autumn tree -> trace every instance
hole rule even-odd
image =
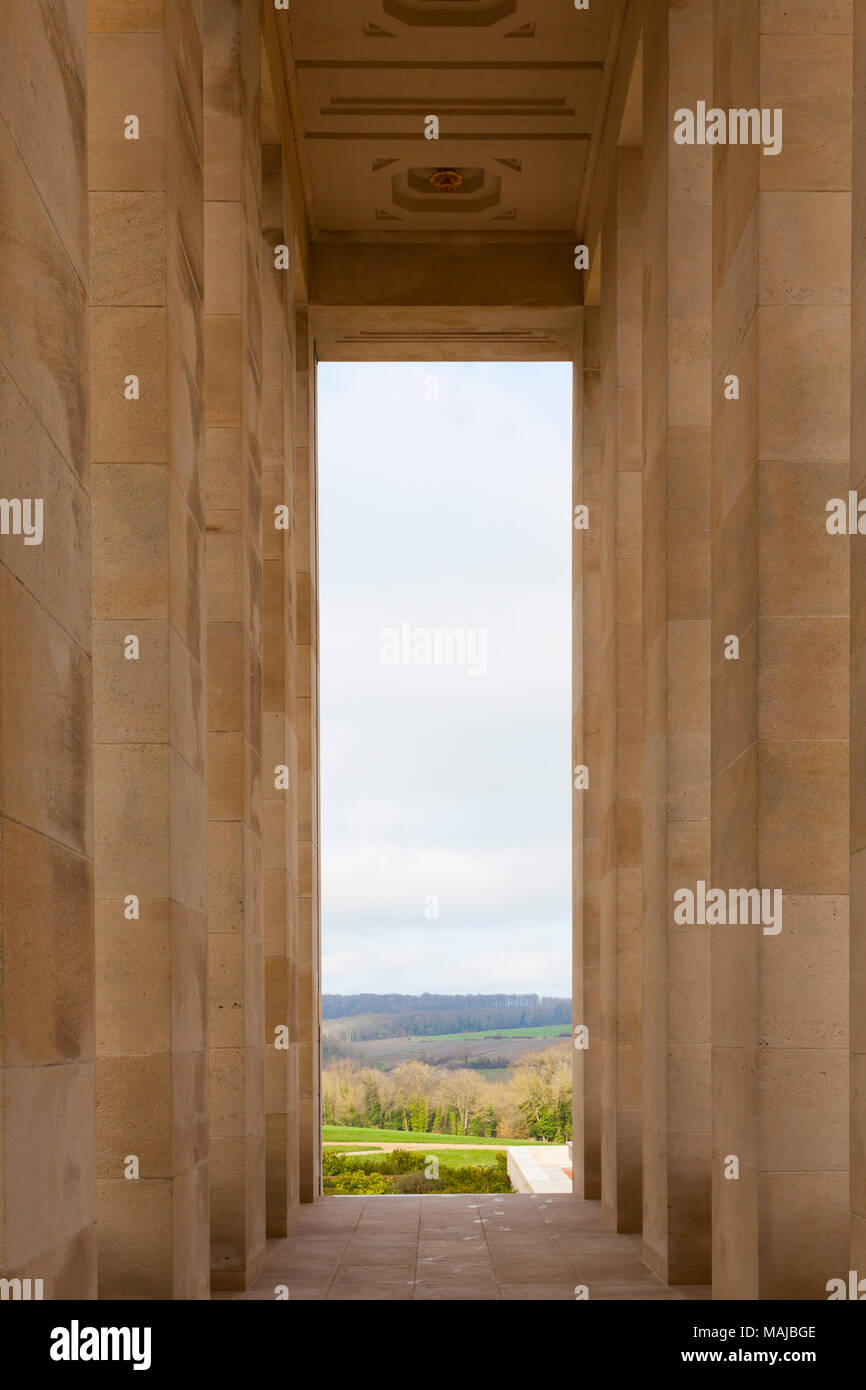
[[[571,1134],[572,1069],[568,1047],[554,1046],[543,1051],[527,1053],[513,1070],[511,1086],[518,1107],[525,1117],[529,1134],[536,1138],[564,1142]]]

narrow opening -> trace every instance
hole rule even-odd
[[[527,1191],[540,1167],[554,1190],[570,1190],[571,1045],[571,580],[572,368],[570,363],[323,363],[318,370],[319,548],[322,826],[324,1195],[360,1192]]]

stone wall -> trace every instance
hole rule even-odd
[[[226,0],[208,7],[205,19],[205,393],[207,504],[208,664],[209,1019],[211,1127],[211,1232],[213,1281],[216,1288],[242,1288],[259,1272],[265,1253],[264,940],[263,780],[263,726],[261,169],[258,112],[260,77],[260,19],[256,0]]]
[[[297,661],[295,647],[296,557],[299,519],[294,504],[294,348],[295,314],[292,276],[274,262],[291,261],[294,236],[291,205],[279,146],[266,146],[263,152],[263,226],[261,251],[263,298],[263,508],[264,764],[267,774],[264,779],[265,1069],[267,1232],[270,1237],[288,1234],[296,1221],[299,1200],[298,1087],[298,932],[299,910],[298,847],[298,748],[296,702]]]
[[[729,0],[628,1],[585,218],[593,258],[583,309],[557,238],[452,256],[452,242],[420,249],[319,239],[311,273],[294,71],[282,14],[254,0],[9,0],[0,62],[0,449],[4,514],[0,537],[0,888],[3,1158],[0,1245],[4,1275],[43,1279],[45,1297],[197,1298],[250,1285],[264,1261],[266,1237],[283,1237],[320,1190],[320,917],[315,367],[318,348],[338,356],[524,354],[574,359],[574,505],[589,507],[589,529],[575,534],[573,767],[587,766],[588,787],[575,786],[575,1021],[590,1043],[575,1049],[574,1187],[620,1231],[642,1231],[644,1260],[669,1283],[713,1282],[718,1298],[824,1298],[827,1280],[865,1265],[863,1029],[863,617],[860,540],[827,533],[826,502],[866,486],[857,456],[863,433],[864,30],[852,6]],[[699,103],[784,110],[783,148],[675,143],[674,114]],[[674,892],[706,887],[782,892],[783,930],[676,922]]]
[[[635,148],[618,149],[601,234],[600,377],[600,472],[595,524],[599,531],[599,673],[601,840],[599,927],[601,1082],[601,1197],[603,1214],[615,1230],[632,1232],[641,1229],[641,1095],[642,1011],[641,938],[642,831],[641,820],[643,716],[642,665],[641,480],[641,153]]]
[[[4,1273],[42,1279],[45,1297],[208,1298],[211,1287],[246,1288],[264,1260],[265,1234],[286,1235],[295,1218],[301,1189],[299,980],[306,980],[308,1200],[317,1194],[318,796],[316,742],[315,491],[307,460],[301,484],[295,470],[295,394],[301,405],[306,450],[313,396],[307,340],[296,387],[294,188],[284,169],[279,133],[262,149],[262,12],[257,0],[178,0],[170,6],[114,0],[24,2],[10,6],[0,77],[3,291],[0,312],[0,415],[4,494],[42,499],[44,535],[39,545],[5,533],[0,541],[0,781],[4,1033],[2,1259]],[[300,968],[302,914],[308,926],[306,975]],[[299,615],[305,656],[300,669],[294,645]],[[288,265],[274,263],[275,244],[289,245]]]
[[[206,1033],[207,898],[202,318],[203,314],[201,4],[185,1],[169,8],[161,28],[122,5],[101,4],[91,13],[89,34],[92,400],[95,786],[96,804],[97,1067],[100,1297],[208,1297],[207,1246],[201,1229],[208,1205],[208,1126]]]
[[[851,451],[851,316],[860,314],[861,266],[851,261],[852,7],[764,5],[757,0],[681,0],[644,8],[642,16],[642,149],[631,151],[604,140],[587,223],[600,231],[601,411],[595,434],[595,378],[583,343],[582,486],[593,520],[583,543],[583,650],[575,661],[589,789],[583,794],[583,911],[576,917],[576,1022],[600,1002],[601,1132],[593,1133],[598,1060],[579,1059],[575,1103],[575,1190],[585,1195],[594,1145],[601,1151],[601,1194],[606,1218],[620,1228],[631,1219],[624,1178],[642,1190],[644,1259],[669,1283],[712,1283],[716,1297],[816,1299],[834,1277],[862,1262],[862,1205],[857,1181],[848,1180],[862,1171],[862,1037],[852,1016],[853,1083],[849,1091],[849,971],[855,1008],[862,969],[859,926],[860,770],[859,542],[828,534],[826,503],[863,484]],[[642,609],[642,908],[636,921],[628,898],[625,823],[633,746],[628,695],[630,599]],[[633,334],[619,286],[628,233],[619,204],[642,186],[642,431],[633,436],[618,363],[631,361]],[[759,144],[675,142],[676,112],[706,107],[783,110],[782,150],[766,156]],[[762,923],[685,924],[674,919],[675,892],[711,888],[781,892],[782,930],[766,932]],[[623,1148],[639,1088],[626,1091],[631,1041],[642,1043],[642,1157]],[[630,574],[632,551],[619,522],[641,508],[641,583]],[[626,942],[642,955],[642,1019],[627,988]],[[588,989],[597,893],[601,984]],[[853,420],[856,440],[862,367],[855,333]],[[627,492],[639,451],[643,482],[640,500]],[[595,485],[587,422],[602,459]],[[633,155],[643,178],[619,177]],[[636,79],[613,78],[623,100]],[[607,122],[615,132],[620,115],[613,99]],[[855,909],[849,946],[849,874]],[[854,84],[862,117],[862,72]]]
[[[719,887],[755,886],[783,893],[783,930],[775,936],[728,926],[713,932],[713,1008],[714,1288],[720,1297],[803,1298],[819,1296],[829,1278],[846,1275],[848,1248],[848,792],[849,546],[826,532],[826,500],[847,495],[850,471],[850,360],[851,14],[842,7],[763,7],[749,0],[715,5],[715,96],[720,107],[757,106],[784,110],[783,151],[767,158],[758,147],[718,146],[713,169],[713,526],[712,875]],[[726,1155],[739,1156],[740,1178],[734,1182],[722,1176]],[[739,660],[724,659],[728,635],[739,637]],[[724,383],[731,374],[739,378],[739,400],[726,397]]]
[[[712,92],[712,0],[688,0],[684,5],[659,5],[647,16],[643,47],[643,231],[644,289],[643,344],[643,678],[645,709],[643,783],[644,1169],[644,1259],[671,1282],[708,1282],[710,1273],[710,942],[707,928],[679,927],[673,918],[673,892],[708,877],[710,824],[710,343],[711,153],[707,147],[673,145],[673,113]]]
[[[42,504],[11,518],[0,538],[0,1014],[2,1021],[0,1265],[7,1276],[42,1279],[45,1298],[92,1298],[96,1292],[94,1035],[92,651],[90,573],[91,494],[88,324],[87,123],[85,0],[57,0],[49,8],[15,0],[4,8],[0,76],[0,487],[4,500]]]

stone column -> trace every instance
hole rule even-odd
[[[100,1296],[195,1299],[208,1297],[206,1010],[207,895],[202,359],[202,182],[201,3],[181,0],[167,9],[164,24],[134,15],[126,3],[92,5],[89,37],[93,520],[94,716],[96,763],[97,1062]]]
[[[850,1149],[851,1236],[849,1268],[857,1270],[860,1278],[866,1277],[866,714],[866,543],[859,535],[851,537],[850,782],[850,856],[851,1086]],[[854,12],[853,211],[852,324],[852,422],[850,487],[866,498],[866,267],[866,16],[861,5]]]
[[[295,434],[295,507],[297,522],[296,656],[297,660],[296,714],[299,800],[298,808],[299,918],[298,968],[300,1197],[303,1202],[315,1201],[321,1189],[320,977],[321,973],[319,861],[318,656],[317,531],[315,435],[315,369],[307,310],[299,307],[296,318]]]
[[[285,779],[264,776],[265,1069],[267,1232],[270,1237],[287,1236],[298,1218],[298,1125],[297,946],[298,924],[298,797],[294,633],[296,521],[294,507],[294,298],[289,249],[293,246],[291,206],[283,179],[280,146],[263,147],[263,231],[262,236],[263,350],[263,637],[264,769],[285,768]]]
[[[715,149],[713,261],[712,880],[715,887],[782,891],[782,931],[765,935],[762,926],[725,925],[712,928],[714,1295],[731,1299],[822,1299],[828,1278],[846,1277],[848,1256],[848,806],[849,540],[827,533],[827,500],[847,497],[850,476],[850,261],[851,11],[844,6],[760,5],[757,0],[715,4],[715,104],[721,108],[765,108],[783,113],[781,154],[765,155],[759,145],[720,145]],[[739,659],[725,660],[732,638],[739,639]]]
[[[638,149],[619,149],[602,224],[600,340],[601,377],[600,530],[600,758],[598,773],[601,783],[600,984],[602,1057],[601,1128],[601,1198],[604,1217],[616,1231],[635,1231],[641,1228],[641,765],[642,734],[641,639],[641,264],[640,252],[641,160]]]
[[[208,0],[205,10],[205,377],[207,504],[209,855],[210,923],[209,950],[209,1022],[211,1127],[211,1263],[213,1289],[244,1289],[257,1275],[265,1258],[265,1118],[264,1103],[263,776],[274,785],[274,769],[262,767],[262,731],[261,290],[261,151],[258,121],[260,62],[260,12],[256,0]]]
[[[674,891],[708,879],[710,795],[710,400],[711,152],[704,146],[679,146],[673,142],[673,112],[710,97],[712,85],[712,0],[688,0],[683,4],[662,4],[648,12],[644,33],[644,283],[643,400],[644,739],[643,800],[644,902],[644,1258],[654,1271],[669,1282],[702,1283],[710,1278],[710,942],[708,929],[674,922]]]
[[[573,446],[574,454],[574,508],[588,508],[585,528],[574,531],[573,697],[575,712],[573,735],[573,780],[588,773],[588,785],[574,787],[574,833],[576,840],[573,861],[575,904],[573,948],[573,1018],[576,1030],[587,1029],[586,1034],[575,1033],[573,1101],[573,1167],[575,1195],[588,1200],[601,1197],[601,1078],[602,1044],[600,1020],[599,935],[601,816],[599,664],[600,464],[600,392],[599,313],[597,304],[587,304],[582,311],[574,368]]]
[[[94,1143],[93,828],[91,703],[90,478],[88,449],[86,36],[83,4],[62,0],[52,6],[50,26],[30,0],[12,0],[3,8],[3,42],[0,48],[0,241],[3,287],[0,299],[0,501],[0,855],[0,1052],[3,1056],[0,1083],[0,1275],[41,1281],[44,1299],[90,1299],[96,1295],[96,1220]]]

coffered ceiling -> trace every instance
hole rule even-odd
[[[591,0],[587,10],[577,10],[572,0],[292,0],[287,20],[288,71],[293,72],[293,102],[313,236],[393,234],[396,241],[426,233],[573,233],[583,184],[599,134],[611,23],[617,0]],[[439,140],[425,138],[425,120],[438,117]]]

